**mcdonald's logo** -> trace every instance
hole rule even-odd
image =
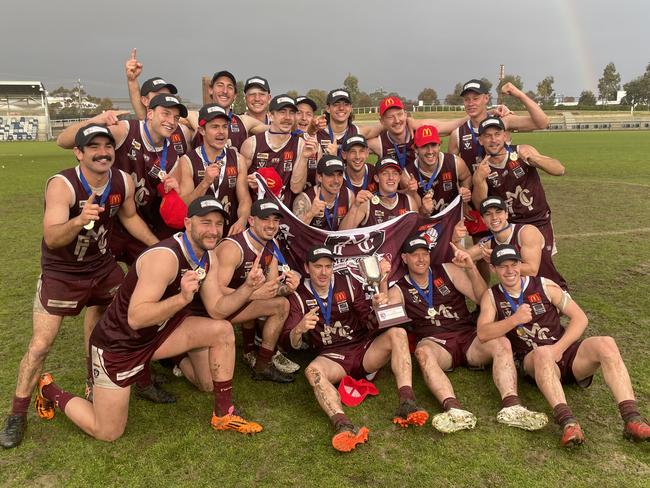
[[[451,181],[452,179],[452,173],[450,172],[443,172],[441,176],[444,182],[445,181]]]
[[[394,105],[395,103],[394,99],[391,97],[384,99],[384,104],[386,107]]]
[[[263,260],[265,268],[266,266],[267,268],[270,264],[273,258],[273,256],[269,254],[265,255]]]
[[[109,205],[118,205],[120,204],[122,200],[122,196],[119,194],[110,194],[108,199]]]
[[[444,286],[444,279],[440,277],[439,277],[435,279],[433,283],[436,288],[440,288],[443,284]]]
[[[275,179],[269,178],[264,179],[266,180],[267,185],[269,188],[270,189],[274,189],[276,185]]]
[[[292,151],[285,151],[283,155],[284,162],[285,161],[292,161],[294,158],[294,152]]]
[[[422,136],[424,137],[428,137],[432,136],[432,132],[430,128],[429,127],[425,127],[422,131]]]
[[[226,169],[226,175],[229,176],[237,176],[237,168],[232,166],[227,166]]]
[[[538,303],[542,301],[541,296],[539,293],[534,293],[532,294],[527,296],[529,302],[534,303]]]
[[[173,143],[177,143],[181,142],[181,138],[180,134],[174,133],[171,136],[171,140]]]
[[[347,298],[345,291],[341,291],[334,294],[334,298],[337,303],[345,301]]]

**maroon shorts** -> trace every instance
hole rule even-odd
[[[459,330],[443,332],[433,335],[415,337],[418,342],[425,340],[429,340],[438,344],[446,350],[452,356],[452,365],[449,371],[461,366],[467,366],[467,362],[466,353],[477,335],[476,328],[473,326],[459,328]]]
[[[550,219],[545,223],[540,225],[536,225],[537,228],[543,236],[545,241],[545,250],[553,255],[557,253],[555,241],[554,232],[551,220]]]
[[[365,340],[348,345],[342,346],[338,346],[332,350],[327,350],[320,353],[318,357],[324,357],[335,362],[343,367],[347,375],[357,379],[364,379],[373,372],[367,372],[363,367],[363,359],[368,349],[376,337],[372,337]]]
[[[581,387],[586,388],[590,386],[593,379],[593,375],[580,380],[576,379],[573,373],[572,367],[577,352],[582,342],[580,339],[574,343],[565,350],[560,361],[556,363],[560,371],[561,381],[562,384],[576,384]],[[515,363],[519,372],[534,384],[535,380],[526,373],[523,366],[525,356],[515,357]]]
[[[124,279],[124,274],[117,262],[112,262],[110,266],[98,270],[95,275],[80,277],[70,274],[54,274],[42,273],[37,286],[37,296],[43,308],[51,315],[64,316],[78,316],[84,307],[109,305]]]
[[[145,244],[129,234],[119,222],[115,222],[113,230],[110,235],[109,240],[109,248],[115,259],[117,261],[123,262],[130,266],[134,263],[137,258],[147,247]]]

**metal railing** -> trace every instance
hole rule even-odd
[[[450,105],[434,104],[432,105],[410,106],[406,109],[413,112],[451,112],[464,111],[464,105]],[[380,109],[376,106],[371,107],[353,107],[353,114],[378,114]]]

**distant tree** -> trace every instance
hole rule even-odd
[[[317,105],[317,106],[322,108],[325,107],[325,104],[327,96],[327,92],[323,90],[317,89],[311,89],[307,91],[306,96],[312,99]]]
[[[632,110],[638,105],[650,105],[650,64],[646,67],[646,72],[642,75],[626,83],[623,87],[626,92],[626,94],[622,102],[625,104],[630,106]]]
[[[113,109],[113,107],[112,100],[108,98],[103,98],[99,100],[97,109],[99,114],[100,113],[104,111]]]
[[[372,106],[378,106],[382,99],[384,99],[387,95],[387,93],[382,89],[384,88],[379,88],[369,94],[370,97],[372,101]]]
[[[358,78],[354,76],[349,72],[343,83],[343,87],[350,93],[352,104],[356,105],[358,94],[359,96],[359,83]]]
[[[437,93],[435,89],[431,88],[425,88],[418,94],[418,100],[421,100],[426,105],[438,104],[439,102]]]
[[[292,98],[295,99],[299,96],[298,92],[295,90],[289,90],[288,92],[287,90],[287,95]]]
[[[463,85],[464,84],[459,82],[455,85],[453,93],[446,95],[444,103],[447,105],[463,105],[463,99],[460,95]]]
[[[49,93],[49,95],[54,96],[67,96],[70,94],[70,90],[62,86],[59,86],[59,87]]]
[[[615,100],[616,98],[617,92],[620,88],[621,75],[617,71],[613,62],[609,62],[605,67],[603,71],[603,75],[598,82],[599,98],[602,100]]]
[[[361,91],[357,94],[357,98],[355,106],[358,107],[371,107],[374,105],[371,97],[368,93]]]
[[[540,104],[545,105],[551,105],[554,101],[555,95],[553,87],[554,81],[554,76],[548,76],[537,84],[537,100]]]
[[[578,104],[581,106],[589,107],[597,105],[596,104],[597,100],[595,95],[592,91],[586,90],[587,91],[582,91],[578,100]]]
[[[537,102],[539,102],[539,98],[538,93],[531,90],[529,90],[524,93],[528,96],[528,97]]]
[[[501,79],[497,87],[497,97],[502,99],[500,101],[511,109],[522,109],[523,105],[516,98],[509,95],[505,96],[501,94],[501,90],[502,86],[509,82],[516,86],[519,89],[523,91],[523,81],[519,75],[506,74],[502,80]]]

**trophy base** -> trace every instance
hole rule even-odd
[[[410,322],[410,318],[408,317],[402,304],[394,304],[392,305],[382,305],[375,310],[375,315],[377,319],[378,329],[382,329]]]

